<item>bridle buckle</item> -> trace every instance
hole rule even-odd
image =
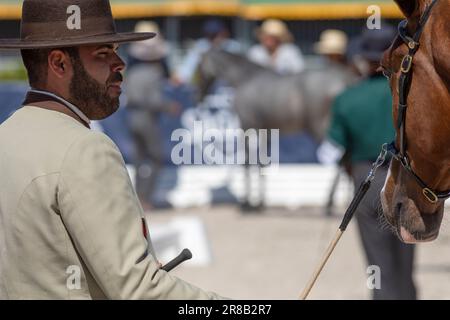
[[[430,189],[428,188],[424,188],[422,191],[423,194],[427,199],[429,201],[433,204],[437,203],[439,199],[437,195]]]
[[[414,41],[415,40],[411,40],[408,42],[408,46],[411,50],[415,50],[418,45],[419,47],[419,43]]]
[[[409,54],[405,56],[404,57],[401,64],[401,72],[405,74],[409,73],[411,69],[413,60],[413,57]]]

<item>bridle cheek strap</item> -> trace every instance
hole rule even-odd
[[[426,183],[413,171],[407,154],[406,131],[407,100],[411,86],[413,63],[414,57],[419,49],[420,44],[419,42],[425,26],[431,14],[433,8],[439,0],[434,0],[426,9],[419,21],[417,29],[413,37],[409,36],[407,28],[407,20],[402,21],[399,25],[398,29],[400,38],[407,44],[409,50],[402,60],[400,68],[401,73],[398,82],[398,90],[399,98],[397,122],[397,127],[399,134],[400,149],[397,149],[394,141],[389,145],[388,150],[396,160],[400,162],[402,166],[414,179],[418,183],[422,189],[422,193],[427,200],[432,203],[436,203],[440,200],[444,200],[450,198],[450,191],[439,192],[428,187]]]

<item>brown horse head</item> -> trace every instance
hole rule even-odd
[[[395,228],[400,239],[408,243],[434,240],[438,235],[444,211],[444,197],[437,199],[432,196],[450,189],[450,54],[448,50],[450,46],[450,2],[445,0],[437,0],[423,29],[418,48],[414,55],[410,73],[411,77],[409,90],[407,94],[404,128],[405,154],[409,160],[411,171],[404,167],[398,159],[393,159],[381,196],[384,214],[390,224]],[[381,63],[389,77],[394,101],[393,116],[396,124],[399,119],[399,81],[403,59],[409,52],[408,44],[399,36],[385,54]],[[408,20],[407,33],[412,36],[421,26],[420,21],[432,0],[395,0]],[[401,149],[401,128],[397,127],[396,149]],[[433,192],[430,196],[424,188],[424,184]],[[423,180],[423,186],[418,180]]]

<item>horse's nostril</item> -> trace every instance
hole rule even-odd
[[[397,203],[395,207],[394,214],[396,220],[399,221],[400,219],[400,215],[402,214],[400,214],[402,206],[402,203]]]

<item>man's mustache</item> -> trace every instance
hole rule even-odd
[[[107,82],[108,84],[112,84],[118,82],[123,82],[123,75],[119,72],[115,72],[117,73],[113,73],[110,77]]]

